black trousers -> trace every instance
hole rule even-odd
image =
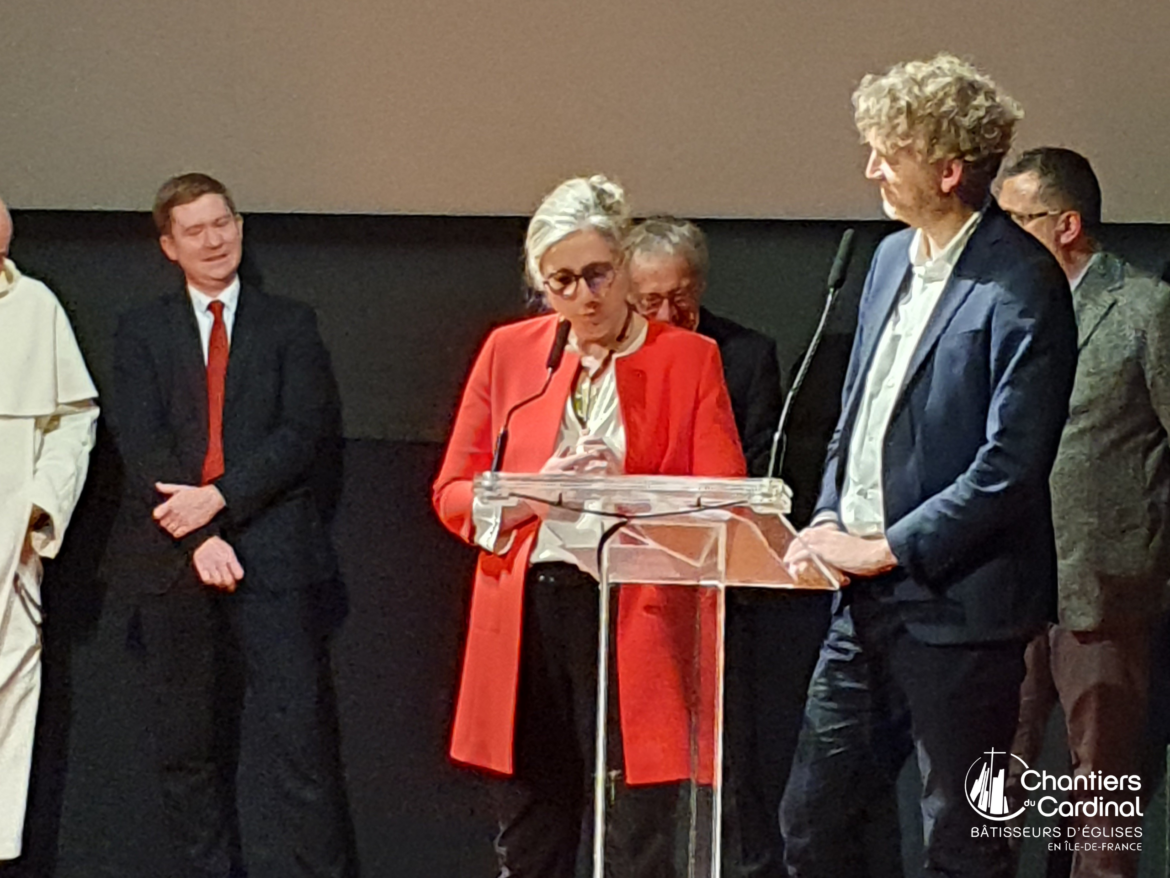
[[[225,878],[236,871],[240,844],[248,878],[323,878],[350,874],[350,834],[338,752],[336,721],[327,639],[315,595],[309,591],[220,593],[194,582],[184,582],[167,594],[144,596],[139,607],[140,632],[153,707],[152,725],[165,821],[172,838],[178,874],[195,878]],[[242,700],[230,698],[230,682],[242,668]],[[233,754],[239,746],[238,800]],[[237,802],[243,839],[237,827]]]
[[[897,832],[888,833],[886,849],[866,851],[861,827],[894,806],[896,777],[906,758],[915,751],[923,783],[921,802],[925,857],[923,875],[1011,878],[1012,862],[1006,839],[972,837],[972,830],[989,824],[966,801],[968,770],[989,751],[1009,752],[1018,716],[1020,685],[1024,675],[1024,641],[938,647],[921,642],[907,632],[895,603],[872,599],[861,587],[848,594],[832,620],[809,689],[804,722],[780,813],[789,875],[802,878],[901,874]]]
[[[495,844],[502,878],[573,878],[579,847],[591,844],[595,726],[598,586],[595,580],[568,564],[535,564],[527,572],[514,745],[514,774],[491,784],[501,828]],[[680,783],[629,787],[621,778],[622,753],[620,728],[616,720],[617,688],[611,688],[607,760],[609,765],[606,846],[606,874],[615,878],[674,878],[678,839],[675,828],[682,789]]]
[[[727,591],[725,651],[723,833],[722,875],[726,878],[778,878],[783,872],[783,848],[777,813],[802,721],[806,693],[828,620],[827,595],[733,587]]]

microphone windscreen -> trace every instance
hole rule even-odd
[[[855,232],[854,228],[847,228],[843,234],[829,275],[828,286],[830,290],[839,290],[844,283],[851,258],[854,244]]]
[[[559,367],[566,347],[571,326],[568,320],[563,320],[558,323],[557,332],[553,344],[548,356],[546,364],[547,369],[554,371]]]

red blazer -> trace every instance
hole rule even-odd
[[[643,346],[633,354],[613,360],[627,441],[625,472],[631,474],[743,476],[745,467],[716,345],[702,336],[651,321]],[[681,675],[682,657],[693,655],[695,591],[644,586],[620,591],[616,642],[619,695],[627,782],[648,784],[690,777],[688,704],[700,703],[700,779],[711,779],[713,763],[713,661],[704,661],[700,694]],[[507,774],[513,770],[513,729],[518,678],[524,578],[539,525],[536,521],[518,528],[511,548],[504,557],[480,552],[471,602],[471,616],[451,748],[453,759]],[[433,494],[433,505],[446,528],[470,543],[472,536],[472,477],[489,469],[495,438],[511,405],[539,391],[546,373],[545,360],[555,334],[557,317],[549,314],[505,326],[491,333],[472,368]],[[565,406],[580,359],[567,352],[545,395],[513,415],[505,466],[508,472],[537,473],[554,451]],[[714,601],[704,597],[704,656],[713,656]]]

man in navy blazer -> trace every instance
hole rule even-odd
[[[1025,644],[1054,614],[1055,552],[1047,481],[1067,414],[1076,358],[1076,329],[1067,283],[1057,263],[990,200],[990,188],[1021,112],[987,77],[953,56],[942,55],[864,78],[854,97],[858,130],[871,149],[866,175],[879,183],[885,212],[911,226],[881,242],[865,283],[838,424],[828,449],[817,515],[787,560],[799,565],[815,552],[848,583],[840,594],[809,690],[804,726],[781,811],[789,875],[857,875],[875,871],[860,843],[859,822],[889,803],[901,764],[915,751],[923,779],[924,875],[1007,877],[1013,871],[1005,839],[994,837],[1004,815],[1001,778],[1016,723]],[[898,857],[897,834],[889,833],[884,858]]]

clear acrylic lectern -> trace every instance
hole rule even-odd
[[[698,721],[690,721],[692,779],[680,798],[675,857],[686,862],[682,873],[694,878],[716,878],[720,875],[722,798],[725,588],[837,589],[836,579],[817,561],[795,573],[782,562],[789,545],[800,538],[785,516],[791,509],[791,491],[778,479],[730,479],[678,476],[622,476],[528,475],[485,473],[475,479],[475,495],[480,501],[507,507],[523,500],[548,504],[552,516],[588,518],[593,537],[582,540],[578,561],[599,579],[598,670],[593,852],[593,876],[605,878],[607,728],[610,645],[610,594],[612,587],[678,586],[713,590],[716,609],[713,654],[706,657],[707,667],[714,667],[712,779],[709,784],[699,782]],[[700,648],[712,638],[694,637],[693,692],[703,691],[697,676],[704,663]],[[702,628],[701,600],[695,601],[695,630]]]

